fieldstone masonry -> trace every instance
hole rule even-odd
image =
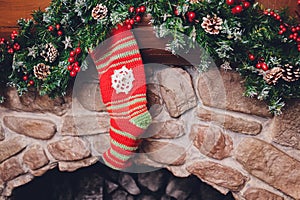
[[[266,104],[260,101],[243,97],[243,91],[242,80],[236,72],[214,69],[201,74],[191,68],[187,70],[177,67],[146,69],[148,84],[148,107],[154,121],[143,136],[143,141],[136,157],[133,161],[137,164],[166,168],[178,177],[186,177],[193,174],[203,181],[211,185],[224,194],[231,190],[236,200],[254,200],[258,199],[269,200],[287,200],[300,200],[300,100],[295,100],[288,103],[281,116],[274,117],[267,112]],[[14,88],[6,88],[6,102],[0,106],[0,194],[3,199],[11,195],[14,188],[29,182],[37,176],[41,176],[47,171],[57,167],[61,171],[73,171],[99,162],[99,158],[109,145],[109,116],[100,98],[98,83],[95,79],[80,84],[75,97],[71,93],[64,97],[51,99],[46,96],[40,97],[32,90],[20,98]],[[155,192],[160,184],[162,174],[157,174],[156,179],[150,180],[138,174],[139,183]],[[119,181],[122,186],[128,190],[130,194],[135,195],[140,193],[139,188],[127,183],[132,182],[130,176],[124,175]],[[166,189],[169,196],[175,196],[172,185],[177,184],[175,180]],[[150,182],[157,182],[157,187]]]

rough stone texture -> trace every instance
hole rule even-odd
[[[133,195],[137,195],[141,192],[136,183],[134,179],[130,176],[128,174],[122,173],[119,178],[119,182],[122,187],[129,193]]]
[[[34,177],[32,175],[28,174],[25,175],[21,176],[20,176],[16,178],[15,179],[8,182],[5,189],[2,194],[5,196],[11,196],[13,189],[17,187],[21,186],[28,183],[33,180]]]
[[[183,136],[185,133],[183,125],[183,122],[178,120],[168,120],[164,122],[159,122],[153,121],[147,129],[143,136],[148,138],[149,137],[153,138],[154,139],[174,139]]]
[[[139,173],[138,176],[138,180],[139,184],[149,189],[150,191],[155,192],[159,190],[165,182],[166,174],[161,171],[152,171],[154,172],[144,173]]]
[[[147,106],[150,113],[153,118],[154,118],[159,115],[162,111],[163,107],[163,103],[160,94],[159,84],[158,84],[151,83],[147,84]]]
[[[235,157],[243,166],[249,173],[264,181],[274,187],[280,190],[296,199],[300,199],[300,162],[290,157],[270,144],[260,140],[253,138],[247,138],[242,141],[238,146],[235,152]]]
[[[188,199],[188,197],[192,191],[192,185],[188,180],[182,179],[184,180],[177,178],[172,178],[168,184],[166,188],[166,194],[171,197],[175,198],[177,200],[183,200]]]
[[[24,173],[24,171],[22,167],[17,158],[11,158],[7,160],[0,165],[0,177],[3,181],[7,181],[11,180],[20,175]]]
[[[226,111],[223,111],[223,113],[218,113],[214,111],[209,110],[202,107],[199,107],[197,111],[197,116],[201,119],[205,121],[213,121],[222,126],[226,129],[239,133],[250,135],[256,135],[260,133],[262,129],[262,125],[259,123],[253,120],[244,118],[237,117],[231,116],[233,115],[226,114]]]
[[[106,111],[106,108],[102,101],[101,93],[100,92],[99,81],[93,81],[95,82],[87,83],[82,83],[76,91],[76,94],[73,95],[76,96],[81,105],[86,109],[92,111],[98,111],[98,112],[102,111]]]
[[[110,146],[110,138],[109,134],[98,134],[100,135],[91,136],[87,138],[90,143],[91,143],[93,148],[97,153],[96,155],[102,155]]]
[[[284,200],[284,198],[277,195],[271,192],[264,189],[258,188],[248,188],[244,194],[244,198],[247,200],[279,200]]]
[[[26,151],[23,156],[23,160],[24,164],[26,164],[31,170],[35,170],[44,166],[47,164],[48,164],[49,160],[45,153],[43,149],[40,145],[31,145]]]
[[[230,156],[230,154],[233,148],[233,142],[230,136],[226,134],[223,133],[222,129],[219,128],[214,126],[192,125],[192,129],[190,134],[193,139],[194,143],[194,144],[200,151],[203,154],[213,158],[218,159],[220,160]]]
[[[167,68],[158,72],[157,76],[161,89],[161,94],[163,99],[165,103],[170,116],[174,117],[178,117],[186,111],[196,106],[197,102],[194,90],[192,84],[190,75],[185,71],[179,68]]]
[[[62,171],[72,172],[80,168],[81,168],[93,165],[94,164],[99,160],[97,157],[89,157],[91,158],[86,158],[86,159],[74,162],[66,162],[62,161],[58,163],[59,170]]]
[[[82,139],[74,137],[75,138],[65,138],[55,142],[51,143],[48,145],[48,149],[52,156],[56,159],[60,161],[73,161],[80,160],[86,158],[90,155],[90,151],[85,143]]]
[[[3,120],[6,127],[7,127],[11,130],[17,133],[37,139],[47,140],[53,137],[56,131],[56,126],[52,121],[40,119],[36,119],[21,117],[9,116],[5,116]]]
[[[142,147],[141,147],[148,157],[156,162],[164,164],[176,165],[180,165],[184,164],[186,156],[186,149],[183,147],[174,144],[170,142],[152,141],[148,140],[148,141],[143,143]]]
[[[215,185],[223,187],[232,191],[240,191],[244,186],[248,179],[247,177],[242,174],[238,171],[232,168],[216,163],[209,161],[198,161],[187,167],[187,170],[198,177],[202,180],[211,184],[211,185]]]
[[[37,176],[41,176],[47,172],[48,171],[53,169],[57,167],[58,164],[56,163],[49,163],[51,164],[47,165],[46,166],[36,170],[32,171],[31,172],[32,175]]]
[[[300,149],[300,115],[297,113],[300,113],[300,102],[299,100],[295,101],[288,101],[283,112],[281,116],[276,116],[273,120],[273,126],[272,131],[273,141],[282,145],[289,146],[298,149]]]
[[[5,139],[4,130],[2,126],[2,124],[0,121],[0,141],[3,141]]]
[[[99,114],[93,113],[94,114],[87,115],[83,114],[79,116],[76,116],[68,115],[63,118],[63,124],[61,132],[62,135],[79,136],[92,135],[101,133],[105,133],[109,131],[109,126],[110,128],[109,121],[109,115],[106,113]]]
[[[241,77],[238,73],[234,72],[224,71],[216,68],[204,73],[200,74],[198,78],[198,86],[197,84],[198,93],[204,105],[218,108],[251,114],[267,117],[271,117],[267,105],[263,102],[255,99],[251,99],[243,96],[244,88]]]
[[[0,163],[14,155],[15,155],[23,150],[27,145],[27,144],[23,137],[17,137],[1,142],[0,143]]]
[[[15,88],[8,88],[5,96],[6,100],[4,104],[4,106],[13,110],[21,111],[34,112],[42,112],[40,113],[50,112],[60,116],[64,114],[70,106],[70,101],[66,98],[60,97],[53,99],[47,96],[48,95],[42,96],[38,95],[36,91],[30,91],[21,96],[20,98]]]

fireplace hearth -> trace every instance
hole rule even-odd
[[[36,200],[102,200],[178,200],[233,200],[232,194],[223,195],[212,187],[202,182],[197,177],[193,176],[185,178],[179,178],[172,175],[169,171],[162,169],[146,173],[142,173],[138,174],[121,172],[113,170],[100,163],[89,167],[80,169],[72,173],[65,172],[61,172],[57,169],[53,169],[41,177],[37,177],[33,181],[14,190],[10,200],[23,200],[25,199]]]

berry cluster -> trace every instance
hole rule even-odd
[[[34,81],[33,80],[29,80],[29,78],[28,75],[24,75],[22,78],[23,79],[23,81],[27,82],[28,81],[28,85],[32,86],[32,85],[34,85]],[[29,81],[28,81],[29,80]]]
[[[68,62],[70,63],[67,68],[70,72],[70,76],[73,77],[75,77],[80,70],[80,66],[78,61],[77,60],[77,59],[81,52],[81,48],[79,47],[75,48],[77,49],[71,51],[70,53],[70,57],[68,58]]]
[[[231,9],[232,14],[238,14],[242,12],[243,10],[247,9],[251,6],[250,2],[249,2],[245,0],[226,0],[226,4],[233,7]]]
[[[281,24],[280,23],[278,34],[280,35],[284,35],[282,34],[287,33],[289,39],[294,40],[297,44],[297,48],[300,53],[300,24],[296,26],[290,26],[289,24],[285,23],[283,23],[283,21],[280,16],[280,15],[275,12],[271,10],[266,10],[265,9],[264,14],[272,17],[276,20],[280,22]]]
[[[48,31],[52,32],[55,31],[56,31],[56,32],[58,36],[62,36],[63,35],[63,31],[61,29],[61,25],[60,24],[56,24],[55,27],[55,29],[52,25],[48,26]]]
[[[131,16],[131,17],[126,19],[125,21],[125,25],[126,24],[128,29],[132,29],[132,27],[135,23],[139,23],[141,21],[142,17],[142,16],[145,12],[146,11],[146,7],[143,5],[141,6],[140,6],[136,8],[134,6],[130,6],[129,9],[128,9]]]
[[[265,63],[265,59],[261,57],[257,59],[257,62],[255,66],[257,69],[261,69],[265,71],[267,71],[269,68],[267,64]],[[256,58],[252,53],[248,53],[248,57],[250,61],[255,61],[256,59]]]
[[[267,71],[269,68],[267,64],[265,63],[264,58],[259,58],[258,63],[257,61],[256,67],[257,69],[261,69],[265,71]]]
[[[18,35],[17,31],[13,30],[10,36],[10,40],[6,42],[4,38],[0,38],[0,45],[6,45],[7,52],[10,54],[12,54],[16,51],[20,50],[20,46],[18,42],[15,42],[15,39]]]

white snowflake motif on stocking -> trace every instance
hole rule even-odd
[[[112,82],[112,86],[115,90],[117,94],[123,92],[126,94],[128,94],[133,87],[133,81],[135,80],[134,78],[132,69],[128,69],[125,65],[120,69],[118,70],[114,70],[114,74],[111,76]]]

